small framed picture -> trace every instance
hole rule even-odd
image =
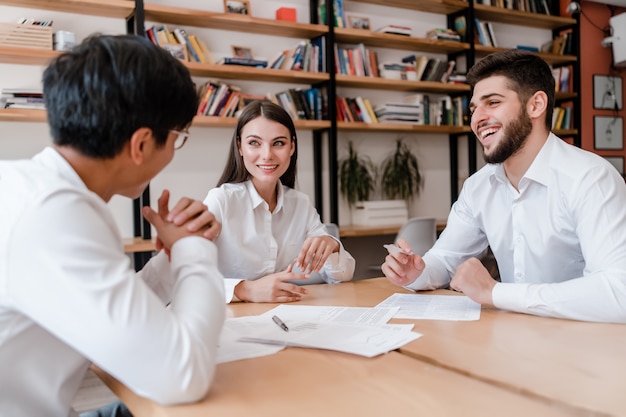
[[[611,157],[606,156],[605,159],[609,162],[617,169],[619,173],[623,175],[624,173],[624,158],[622,157],[615,157],[611,156]]]
[[[165,43],[167,44],[160,44],[161,47],[166,50],[173,56],[183,61],[188,61],[188,55],[186,46],[181,44],[169,44]]]
[[[623,106],[622,81],[622,77],[616,77],[600,75],[593,75],[594,109],[600,109],[621,110]]]
[[[232,45],[231,48],[233,57],[236,57],[249,59],[253,59],[251,48],[246,47],[236,46]]]
[[[623,149],[623,118],[618,116],[594,116],[594,148],[598,150],[619,150]]]
[[[232,13],[246,15],[250,15],[250,0],[224,0],[224,11],[227,13]]]
[[[240,96],[238,108],[241,109],[243,108],[250,103],[254,101],[266,101],[268,100],[266,96],[262,95],[252,94],[241,94]]]
[[[354,29],[359,29],[370,30],[370,21],[368,17],[358,16],[348,16],[349,26]]]

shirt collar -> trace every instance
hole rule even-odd
[[[33,157],[33,160],[45,167],[50,168],[59,173],[59,175],[72,184],[83,189],[87,190],[87,186],[69,163],[57,150],[50,146],[47,146],[38,154]]]
[[[259,194],[251,180],[246,180],[245,185],[251,197],[253,209],[256,209],[259,205],[264,204],[267,206],[267,204],[263,198]],[[277,196],[277,204],[274,213],[278,212],[283,208],[284,200],[284,192],[282,184],[279,181],[277,188],[278,193]]]
[[[550,169],[550,162],[552,151],[555,145],[555,141],[560,140],[559,138],[552,133],[550,133],[547,140],[544,144],[539,152],[522,178],[520,184],[525,181],[531,180],[544,185],[547,183]],[[508,178],[507,178],[502,164],[495,164],[490,178],[492,182],[496,181],[502,183],[508,182]]]

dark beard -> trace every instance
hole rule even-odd
[[[525,108],[522,107],[516,119],[511,122],[504,130],[503,135],[503,139],[489,155],[486,155],[483,146],[483,157],[486,163],[493,164],[500,164],[521,150],[532,130],[532,123],[527,113]]]

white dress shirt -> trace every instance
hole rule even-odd
[[[214,244],[204,238],[192,237],[181,239],[172,247],[170,264],[165,255],[156,256],[137,277],[122,246],[122,239],[107,205],[99,196],[89,190],[65,159],[52,148],[47,148],[31,160],[0,162],[0,332],[0,415],[14,417],[63,417],[76,414],[69,408],[88,367],[93,362],[138,394],[163,404],[194,401],[204,396],[213,378],[218,340],[225,315],[223,279],[216,266],[217,253]]]
[[[502,282],[497,284],[492,293],[494,305],[498,308],[537,315],[591,321],[626,323],[626,186],[618,171],[602,157],[567,144],[551,133],[549,138],[519,183],[519,192],[510,184],[501,165],[487,165],[467,180],[449,215],[446,229],[431,250],[424,257],[427,270],[408,288],[423,289],[446,286],[458,265],[469,257],[478,256],[489,244],[497,261]]]
[[[204,202],[222,225],[220,236],[215,240],[219,253],[219,267],[226,280],[226,303],[232,300],[235,286],[242,280],[254,280],[264,276],[285,270],[296,258],[306,238],[312,236],[324,236],[329,235],[306,194],[284,186],[279,187],[277,205],[273,213],[269,211],[269,206],[258,193],[250,180],[242,183],[228,183],[210,190]],[[340,245],[340,252],[331,254],[325,263],[320,273],[323,280],[329,283],[352,280],[355,267],[354,258]]]

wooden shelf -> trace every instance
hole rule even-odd
[[[394,235],[398,233],[402,225],[401,225],[380,226],[376,227],[358,226],[349,225],[349,226],[340,226],[340,238],[375,236],[382,235]],[[444,230],[446,225],[446,221],[438,221],[436,227],[438,235]]]
[[[235,128],[237,120],[235,117],[223,117],[201,116],[195,116],[192,126],[199,127],[222,128]],[[294,124],[297,130],[311,130],[328,129],[331,125],[330,121],[326,120],[294,120]]]
[[[116,18],[127,18],[135,11],[135,1],[131,0],[53,0],[0,0],[0,5],[4,5],[27,8],[32,8],[55,11]]]
[[[9,108],[7,109],[0,109],[0,121],[23,122],[47,122],[47,115],[45,110],[23,109],[13,109]]]
[[[538,13],[533,13],[478,4],[474,4],[474,13],[475,17],[481,20],[517,25],[548,29],[555,29],[575,25],[576,20],[572,18],[559,16],[546,15]]]
[[[134,237],[132,238],[127,238],[123,239],[124,250],[126,253],[147,252],[156,251],[156,246],[153,240],[149,240],[143,239],[139,237]]]
[[[299,71],[284,70],[261,68],[233,65],[225,65],[209,64],[193,62],[186,62],[185,64],[192,75],[204,77],[213,77],[225,79],[234,79],[258,81],[281,82],[290,83],[313,84],[329,80],[329,73],[318,73]]]
[[[418,134],[430,133],[439,134],[451,134],[470,133],[471,131],[470,126],[429,126],[412,124],[394,123],[373,123],[369,124],[360,122],[337,122],[337,128],[341,131],[360,131],[383,132],[415,133]]]
[[[444,14],[454,13],[465,9],[469,7],[467,1],[457,0],[351,0],[351,2],[358,3],[367,3],[380,5],[390,7],[394,7],[406,9],[433,13]]]
[[[60,54],[60,52],[52,50],[20,48],[16,47],[0,46],[0,63],[29,65],[47,65],[49,61]]]
[[[389,34],[349,28],[335,28],[335,34],[336,42],[341,43],[350,43],[355,44],[362,43],[368,46],[381,47],[392,49],[412,50],[426,52],[442,54],[459,52],[470,49],[469,43],[447,41],[433,40],[393,34]]]
[[[578,97],[578,94],[575,92],[556,92],[555,95],[555,100],[558,101],[572,100]]]
[[[163,23],[242,32],[286,37],[310,39],[328,33],[328,27],[324,25],[300,23],[278,20],[257,18],[247,15],[242,15],[231,13],[221,13],[152,4],[146,3],[145,8],[145,20]]]
[[[353,76],[341,74],[336,74],[336,82],[338,86],[343,87],[387,90],[400,91],[414,91],[435,93],[444,94],[470,92],[470,86],[465,84],[460,84],[425,81],[391,80],[378,77]]]
[[[539,52],[534,53],[539,56],[549,64],[552,65],[566,64],[573,63],[577,61],[577,57],[573,55],[562,55],[547,53]],[[489,54],[496,52],[501,52],[507,50],[511,48],[505,48],[493,47],[481,45],[475,45],[475,52],[478,57],[483,57]]]
[[[578,135],[578,130],[576,129],[560,129],[552,131],[554,134],[562,138],[565,137],[571,136]]]

